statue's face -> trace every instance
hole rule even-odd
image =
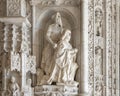
[[[60,13],[57,13],[56,16],[56,23],[59,24],[60,24],[61,21],[61,17]]]
[[[12,84],[13,83],[15,82],[15,78],[13,76],[11,79]]]
[[[71,37],[71,31],[69,30],[67,30],[65,34],[66,35],[65,39],[67,40],[65,41],[70,41]]]

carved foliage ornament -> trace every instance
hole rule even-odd
[[[93,87],[94,89],[94,49],[93,51],[94,47],[94,1],[93,0],[89,0],[88,6],[89,16],[89,21],[88,30],[88,34],[89,38],[88,36],[89,40],[89,43],[88,41],[89,45],[88,44],[89,50],[88,48],[89,52],[88,54],[90,55],[88,56],[89,62],[89,92],[90,96],[95,96],[93,95],[94,93],[93,94],[94,90]]]
[[[7,15],[10,16],[19,16],[21,13],[21,0],[7,0]]]
[[[21,58],[19,54],[17,53],[11,52],[11,71],[15,71],[16,70],[20,72],[21,68]]]
[[[34,56],[25,56],[25,61],[26,59],[25,63],[26,67],[26,72],[30,71],[31,73],[35,74],[36,72],[36,57]]]

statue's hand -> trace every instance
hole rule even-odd
[[[54,44],[53,47],[55,50],[57,48],[57,44]]]
[[[75,49],[75,53],[79,52],[78,51],[78,49]]]

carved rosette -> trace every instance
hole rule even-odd
[[[7,0],[7,15],[10,16],[19,16],[21,13],[21,2],[20,1],[22,0]]]

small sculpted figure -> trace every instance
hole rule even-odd
[[[11,77],[11,82],[8,89],[9,93],[9,96],[20,96],[20,90],[19,86],[16,81],[15,78],[16,77]]]

